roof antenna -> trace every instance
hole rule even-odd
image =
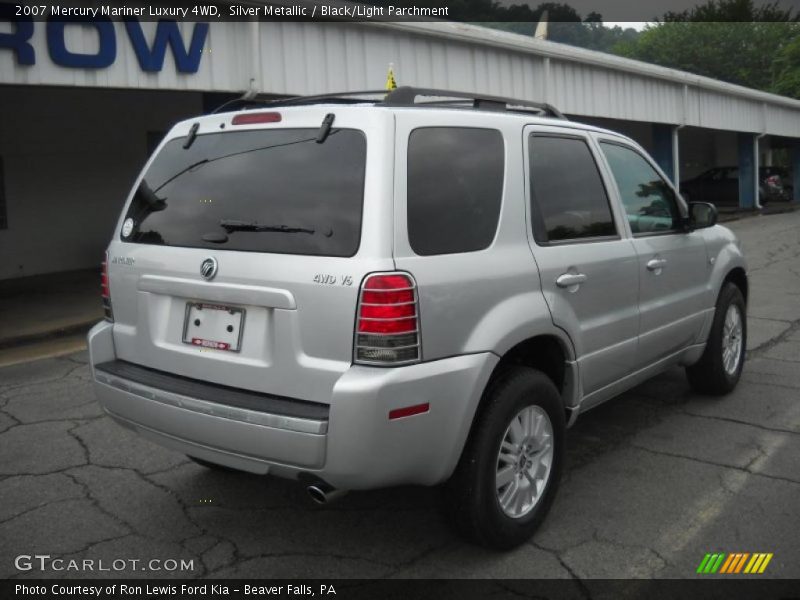
[[[240,97],[238,97],[227,101],[222,104],[213,110],[212,110],[210,114],[215,114],[220,112],[225,108],[229,106],[240,102],[245,103],[249,102],[255,99],[260,92],[255,87],[255,79],[251,77],[249,87]]]

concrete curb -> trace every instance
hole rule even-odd
[[[99,319],[91,319],[93,320],[79,322],[55,329],[46,331],[22,335],[0,339],[0,349],[20,347],[39,342],[81,333],[88,333],[89,330]]]
[[[760,216],[766,216],[794,212],[800,209],[800,204],[794,204],[775,207],[766,206],[759,210],[753,209],[745,209],[728,212],[719,212],[719,223],[735,221],[742,219]]]

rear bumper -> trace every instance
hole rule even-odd
[[[151,380],[107,365],[116,359],[113,346],[112,324],[102,322],[89,332],[89,346],[96,394],[103,408],[119,423],[160,444],[189,455],[242,470],[293,478],[305,475],[317,477],[340,489],[366,489],[404,484],[433,485],[446,479],[453,471],[467,437],[480,396],[498,359],[489,353],[461,356],[398,368],[351,367],[338,379],[331,393],[330,403],[299,412],[257,397],[238,402],[214,402],[207,388],[177,387],[155,377]],[[388,418],[390,410],[428,403],[429,412],[392,420]]]

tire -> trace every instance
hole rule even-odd
[[[703,355],[697,363],[686,368],[686,372],[689,383],[694,390],[704,394],[720,396],[731,392],[739,381],[745,360],[747,336],[746,305],[740,289],[729,281],[721,290],[717,301],[713,322]],[[740,324],[739,333],[729,336],[726,332],[726,320],[731,319],[729,311],[737,311]],[[735,364],[730,360],[726,363],[725,356],[726,340],[731,342],[735,348],[738,338],[738,352],[736,352]]]
[[[203,460],[192,456],[186,455],[190,460],[201,466],[211,470],[223,472],[230,472],[235,473],[240,472],[235,469],[222,465]]]
[[[559,393],[552,381],[541,372],[530,368],[513,367],[497,378],[486,390],[482,409],[478,416],[454,474],[445,486],[445,513],[459,533],[468,540],[486,547],[503,550],[518,546],[530,538],[546,516],[557,490],[564,458],[565,414]],[[522,414],[531,416],[541,432],[551,431],[549,449],[544,435],[527,436],[539,448],[530,448],[525,463],[511,464],[512,455],[501,451],[501,443],[508,442],[518,451],[520,439],[516,429],[511,430],[512,420],[518,420]],[[515,470],[526,467],[529,473],[546,474],[535,500],[521,492],[532,488],[531,480]],[[521,506],[512,503],[504,511],[500,498],[508,499],[514,493],[509,491],[515,482],[524,500]],[[496,477],[502,468],[505,478],[512,468],[509,483],[498,488]],[[507,512],[519,509],[519,514],[513,517]],[[528,431],[538,431],[534,425]]]

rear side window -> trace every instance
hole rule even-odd
[[[470,252],[485,249],[492,243],[498,224],[504,180],[504,145],[501,132],[489,129],[444,127],[418,128],[411,133],[408,148],[408,171],[407,202],[409,243],[417,255],[431,255]]]
[[[607,194],[591,151],[584,139],[555,136],[548,136],[532,134],[529,141],[530,182],[534,237],[538,243],[546,243],[602,237],[617,236]]]
[[[316,143],[318,129],[273,129],[199,135],[187,150],[183,147],[188,138],[173,139],[165,145],[143,178],[125,217],[133,222],[133,229],[124,241],[150,244],[305,255],[351,256],[357,252],[360,240],[367,142],[362,132],[346,129],[333,130],[324,143]]]

